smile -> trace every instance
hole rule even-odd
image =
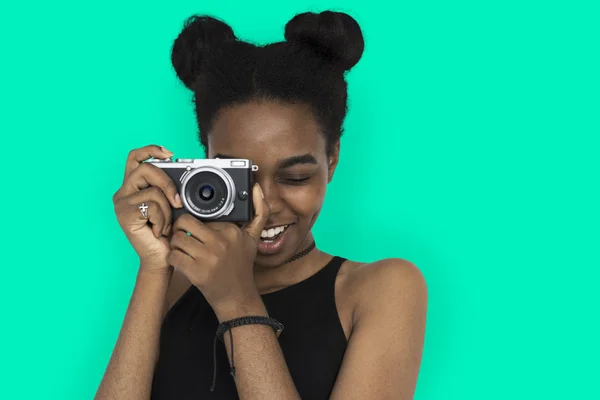
[[[276,227],[262,230],[261,235],[261,240],[264,241],[272,241],[276,239],[282,235],[286,230],[289,226],[290,225],[283,225]]]

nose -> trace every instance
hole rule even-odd
[[[270,209],[271,218],[275,217],[282,211],[283,207],[283,201],[280,196],[280,193],[278,187],[275,183],[268,180],[259,180],[259,184],[263,192],[264,198],[266,202]]]

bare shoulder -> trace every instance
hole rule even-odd
[[[373,295],[371,289],[375,288],[392,290],[394,293],[401,289],[402,291],[415,292],[427,290],[426,283],[423,275],[417,266],[410,261],[398,258],[388,258],[369,263],[364,263],[353,261],[346,261],[339,272],[354,290],[359,289],[368,293],[366,294]]]
[[[354,398],[401,398],[412,399],[420,367],[425,336],[427,299],[427,288],[423,274],[413,263],[402,259],[383,259],[375,262],[365,263],[345,262],[340,272],[346,283],[344,287],[345,294],[353,296],[352,327],[342,365],[331,398],[339,399]]]
[[[353,304],[353,319],[356,323],[356,318],[365,313],[382,315],[386,313],[386,309],[393,308],[400,313],[402,308],[425,308],[427,301],[427,287],[425,279],[419,268],[410,261],[398,258],[388,258],[369,263],[346,261],[340,271],[340,275],[343,279],[344,292],[350,297]]]

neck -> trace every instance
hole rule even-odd
[[[315,247],[311,252],[300,258],[290,262],[274,267],[263,267],[255,265],[254,272],[255,282],[260,294],[264,294],[276,291],[297,283],[304,280],[313,275],[318,271],[330,260],[331,256],[321,251]],[[296,253],[308,248],[313,241],[312,234],[309,234],[301,246]]]

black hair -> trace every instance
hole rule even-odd
[[[171,57],[177,76],[194,94],[195,111],[200,132],[200,143],[208,150],[207,137],[217,113],[223,108],[258,100],[277,101],[286,104],[305,104],[311,107],[314,116],[326,139],[328,155],[343,132],[342,126],[347,112],[347,85],[344,74],[360,60],[364,50],[364,39],[358,23],[348,14],[337,12],[325,11],[320,13],[309,12],[296,15],[285,26],[285,41],[259,46],[238,39],[229,25],[222,21],[209,16],[192,16],[185,21],[183,29],[174,42]]]

